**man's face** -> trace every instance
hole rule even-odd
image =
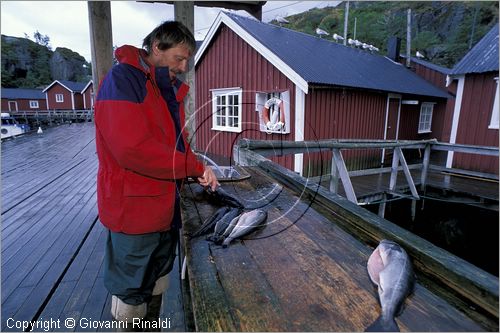
[[[165,50],[156,49],[154,60],[154,65],[157,67],[168,67],[170,76],[171,79],[175,79],[177,75],[186,72],[188,69],[188,62],[191,57],[191,53],[187,47],[183,43],[176,46]]]

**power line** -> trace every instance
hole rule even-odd
[[[304,2],[302,1],[297,1],[294,3],[290,4],[279,7],[265,11],[264,10],[263,14],[266,13],[276,10],[287,7],[298,4],[299,3]]]

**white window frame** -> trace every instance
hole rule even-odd
[[[498,77],[495,78],[496,84],[496,89],[493,107],[492,110],[492,114],[488,128],[489,129],[499,129],[499,81],[498,83],[499,79]]]
[[[32,109],[39,108],[39,102],[36,100],[30,100],[29,103],[30,108]]]
[[[212,92],[212,130],[241,133],[242,131],[242,89],[237,87],[235,88],[213,89]],[[218,115],[218,100],[222,105],[222,99],[225,106],[221,106],[225,111],[223,115]],[[235,98],[232,96],[237,96],[238,100],[237,104],[228,105],[230,99]],[[237,119],[237,126],[228,126],[229,123]],[[217,120],[223,120],[224,125],[221,125]],[[237,107],[236,114],[232,110]]]
[[[434,105],[437,103],[427,102],[423,102],[421,106],[419,118],[418,131],[419,134],[429,133],[431,132],[432,124],[432,120]],[[427,111],[430,114],[426,114]],[[428,120],[426,119],[427,117],[428,115]]]
[[[64,101],[64,95],[62,94],[55,94],[55,99],[57,103],[63,103]]]

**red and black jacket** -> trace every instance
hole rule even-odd
[[[99,164],[97,180],[97,189],[99,216],[102,223],[112,231],[130,234],[138,234],[170,230],[175,205],[176,189],[176,181],[188,177],[200,177],[203,173],[204,167],[191,150],[187,141],[187,134],[183,126],[185,120],[183,100],[190,88],[178,80],[171,86],[168,67],[153,67],[145,61],[146,52],[133,46],[125,45],[117,49],[115,55],[120,63],[111,69],[100,85],[95,104],[96,145]],[[178,106],[178,110],[169,110],[169,104]],[[176,143],[179,130],[183,139]],[[176,117],[181,125],[176,127]]]

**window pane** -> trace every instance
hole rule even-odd
[[[234,104],[235,106],[239,105],[239,95],[234,95]]]

